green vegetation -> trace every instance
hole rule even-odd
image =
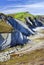
[[[5,24],[7,23],[2,20],[0,20],[0,32],[12,32],[13,29],[12,26],[11,26],[7,24]]]
[[[27,17],[31,17],[33,19],[34,16],[31,14],[27,12],[19,12],[21,13],[12,14],[8,14],[14,18],[18,19],[24,22],[25,22],[25,18]]]
[[[16,13],[16,14],[9,14],[9,15],[6,15],[6,16],[12,16],[13,18],[16,18],[16,19],[20,20],[25,23],[25,18],[30,16],[33,19],[34,16],[31,14],[27,12],[20,12],[20,13]],[[5,23],[6,21],[0,20],[0,32],[11,32],[13,30],[12,26],[8,25],[7,23]],[[1,15],[2,13],[0,13]],[[5,15],[4,16],[5,16]]]

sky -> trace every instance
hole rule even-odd
[[[0,13],[10,14],[20,12],[28,12],[35,15],[44,15],[44,0],[0,0]]]

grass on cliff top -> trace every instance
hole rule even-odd
[[[9,60],[5,62],[0,62],[0,65],[44,65],[44,49],[41,49],[33,51],[30,53],[25,54],[22,56],[18,56],[12,55],[10,60]]]
[[[25,24],[25,18],[27,17],[31,17],[33,19],[34,16],[31,14],[27,12],[19,12],[21,13],[12,14],[8,14],[14,18],[18,19],[24,22]]]
[[[21,12],[19,13],[13,14],[9,14],[9,16],[13,16],[12,17],[17,19],[20,20],[25,23],[26,21],[25,22],[25,17],[29,17],[30,16],[33,20],[33,15],[27,12]],[[0,32],[11,32],[13,28],[11,28],[13,27],[9,25],[4,22],[2,21],[4,20],[0,20]],[[7,16],[8,16],[8,15],[7,14]]]

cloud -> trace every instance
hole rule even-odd
[[[23,9],[25,8],[18,8],[16,9],[10,9],[2,11],[2,13],[8,14],[12,13],[23,12],[27,11],[27,8]]]
[[[31,4],[25,5],[8,5],[5,7],[3,8],[7,8],[16,7],[21,8],[19,7],[23,8],[21,7],[30,8],[32,7],[34,8],[38,7],[36,8],[43,7],[44,7],[44,2],[40,2],[40,3]]]
[[[2,8],[4,9],[0,10],[0,12],[6,13],[7,14],[12,13],[23,12],[28,11],[32,13],[33,14],[44,14],[43,10],[44,12],[44,2],[40,2],[40,3],[33,4],[23,5],[8,5]]]

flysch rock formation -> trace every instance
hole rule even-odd
[[[35,18],[34,19],[33,21],[31,18],[32,17],[27,17],[26,20],[26,24],[27,24],[29,28],[34,28],[43,26],[43,24],[39,19]]]
[[[26,24],[29,28],[33,29],[32,28],[36,27],[34,22],[33,21],[30,17],[26,17],[25,20],[26,20]],[[30,19],[31,19],[31,20],[30,21]]]
[[[27,27],[27,25],[16,19],[14,19],[11,17],[7,17],[8,22],[12,25],[13,28],[21,32],[23,35],[28,36],[32,34],[34,34],[34,33],[31,29]]]
[[[44,46],[44,41],[42,42],[42,44],[40,43],[39,44],[36,44],[37,43],[32,41],[32,39],[35,39],[35,37],[36,35],[39,35],[39,36],[36,37],[40,37],[40,36],[43,37],[43,36],[41,36],[41,32],[40,31],[38,31],[38,29],[40,30],[44,30],[44,28],[43,25],[40,24],[40,26],[39,26],[39,23],[37,22],[38,20],[36,21],[36,19],[35,20],[36,22],[35,22],[38,25],[34,28],[32,27],[32,28],[29,28],[28,26],[23,23],[21,23],[22,22],[16,19],[13,19],[12,17],[9,16],[9,17],[6,17],[6,19],[4,19],[7,24],[11,25],[14,28],[14,31],[10,33],[2,33],[0,34],[1,42],[0,42],[0,50],[3,50],[10,47],[12,47],[16,45],[22,45],[26,43],[29,43],[27,44],[28,46],[25,47],[23,48],[22,49],[20,48],[20,49],[16,48],[15,47],[10,50],[9,50],[5,52],[2,52],[0,53],[0,61],[4,62],[3,61],[6,61],[9,60],[11,58],[10,55],[11,53],[16,53],[17,54],[25,53],[29,51],[31,51],[41,47],[40,48]],[[32,23],[32,26],[34,25],[32,21],[29,21],[29,24],[31,24]],[[28,37],[31,36],[32,34],[35,34],[34,36],[31,37]],[[3,18],[3,16],[1,16],[0,18]],[[27,21],[28,22],[29,19],[26,19]],[[35,34],[37,32],[37,34]],[[5,16],[4,16],[5,17]],[[31,26],[31,25],[30,25]],[[39,27],[39,28],[38,28]],[[42,27],[42,28],[41,27]],[[40,34],[40,35],[39,34]],[[4,36],[5,35],[5,36]],[[31,40],[31,41],[30,41]]]
[[[27,34],[31,32],[28,30],[30,28],[26,27],[26,25],[25,26],[24,25],[21,25],[23,23],[19,24],[19,22],[17,23],[17,21],[16,20],[14,21],[14,19],[10,17],[9,17],[10,19],[8,20],[8,16],[5,23],[8,22],[7,24],[12,23],[12,24],[9,25],[12,25],[13,28],[14,28],[14,31],[10,33],[6,33],[6,32],[5,33],[2,32],[1,35],[3,37],[1,38],[1,42],[0,42],[1,45],[0,45],[0,50],[3,50],[9,47],[12,47],[16,45],[23,45],[23,44],[28,42],[28,40],[26,35],[23,35],[23,33],[22,32],[24,32],[24,34],[26,33]],[[5,21],[5,16],[4,15],[0,15],[0,17],[2,17],[2,20],[4,20]],[[3,40],[5,34],[5,36],[8,36]],[[15,27],[15,26],[17,26]],[[20,30],[22,30],[20,31]],[[9,21],[10,21],[10,22]],[[24,27],[23,26],[24,26]],[[3,40],[3,41],[2,40]]]
[[[3,33],[1,34],[2,38],[1,39],[0,46],[0,50],[3,50],[9,47],[12,47],[18,45],[23,45],[23,44],[28,42],[29,41],[26,36],[22,35],[22,33],[18,31],[16,31],[12,33],[4,33],[6,34]],[[3,40],[5,34],[6,38]],[[2,35],[2,34],[3,34],[4,35]]]

